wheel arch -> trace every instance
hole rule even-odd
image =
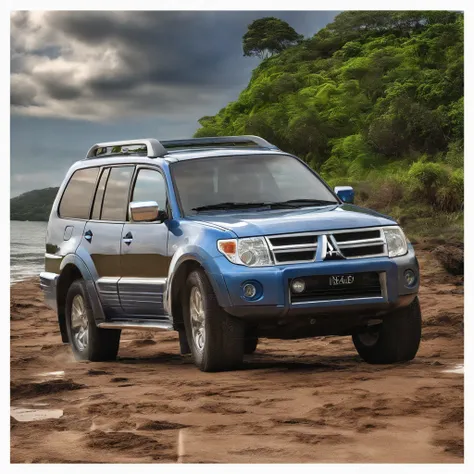
[[[95,319],[97,321],[105,319],[96,288],[91,275],[87,267],[80,257],[74,254],[68,254],[61,262],[60,272],[57,283],[56,292],[58,322],[60,330],[61,336],[63,342],[69,342],[66,327],[66,303],[67,293],[72,283],[79,279],[83,279],[86,283],[87,290],[90,297]]]
[[[209,265],[209,259],[201,259],[198,255],[188,254],[182,254],[170,267],[170,272],[167,283],[167,287],[165,297],[166,307],[168,312],[172,318],[174,328],[178,330],[183,328],[183,312],[181,302],[181,292],[184,288],[187,277],[193,271],[197,269],[204,271],[209,280],[217,299],[219,305],[222,306],[228,305],[229,298],[228,291],[223,278],[215,264],[217,271],[213,271],[212,264]]]

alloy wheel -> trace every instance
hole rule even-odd
[[[78,294],[73,298],[71,310],[71,330],[74,341],[76,347],[79,351],[83,351],[86,349],[88,342],[88,319],[84,301],[83,296]]]
[[[190,315],[192,331],[192,337],[195,345],[199,352],[203,352],[205,341],[205,314],[203,304],[203,300],[199,287],[193,286],[190,293]]]

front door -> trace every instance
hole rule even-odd
[[[128,316],[167,319],[163,307],[163,294],[165,289],[171,257],[168,256],[168,222],[133,222],[129,220],[123,225],[121,244],[121,273],[122,277],[119,282],[119,294],[123,310]],[[167,195],[165,178],[159,170],[145,167],[137,168],[130,202],[156,201],[160,209],[167,210]]]

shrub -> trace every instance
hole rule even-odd
[[[448,152],[446,154],[446,162],[455,168],[462,168],[464,164],[464,147],[463,140],[458,140],[449,144],[448,148]]]
[[[437,199],[439,190],[447,184],[449,175],[446,169],[440,163],[424,162],[420,160],[412,164],[409,170],[408,175],[410,182],[411,191],[414,199],[420,199],[433,206],[437,205]]]
[[[449,212],[454,212],[462,210],[463,206],[464,190],[464,174],[462,169],[457,169],[449,177],[447,184],[441,187],[438,192],[437,201],[438,207],[442,210]]]

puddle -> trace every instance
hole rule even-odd
[[[52,379],[59,379],[64,377],[65,376],[65,372],[63,371],[53,371],[55,372],[51,372],[41,373],[37,374],[37,376]]]
[[[447,373],[464,374],[464,364],[456,364],[453,368],[449,369],[443,370],[443,372]]]
[[[18,407],[10,407],[10,413],[11,417],[20,422],[37,421],[49,419],[56,419],[60,418],[63,414],[63,410],[59,409],[33,409]]]

